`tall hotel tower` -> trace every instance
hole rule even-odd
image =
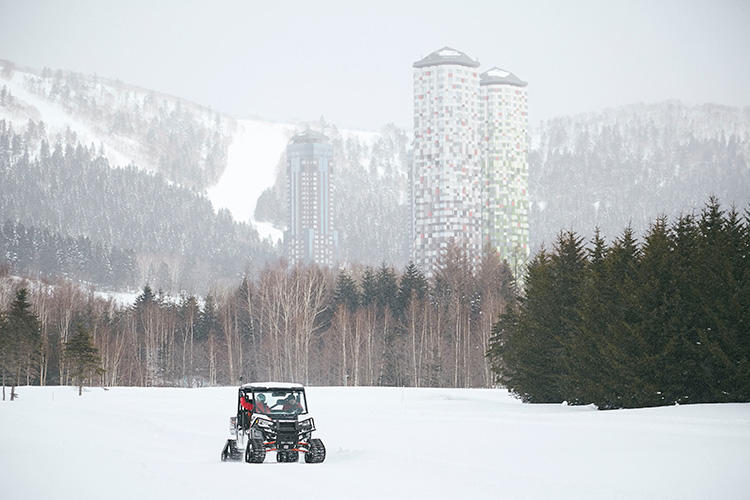
[[[481,211],[482,205],[478,62],[461,52],[445,47],[414,63],[414,156],[411,173],[412,225],[412,261],[429,276],[433,276],[441,257],[451,240],[463,248],[473,265],[477,265],[481,257],[482,231]]]
[[[529,251],[528,217],[527,104],[526,83],[512,73],[498,68],[493,68],[480,75],[480,99],[482,116],[484,196],[483,221],[483,242],[491,244],[508,263],[518,279],[522,280]]]
[[[285,241],[288,261],[292,265],[303,263],[315,263],[328,266],[333,265],[337,243],[337,233],[333,230],[332,203],[332,147],[325,135],[310,130],[292,137],[287,147],[287,172],[288,228],[285,234]]]
[[[460,51],[445,47],[414,63],[414,157],[411,171],[412,231],[412,261],[429,276],[434,276],[442,255],[451,240],[464,249],[473,266],[478,267],[484,244],[491,244],[509,264],[518,279],[522,279],[528,254],[528,212],[527,117],[526,84],[510,72],[495,68],[479,75],[479,63]]]

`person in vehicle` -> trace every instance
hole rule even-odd
[[[247,396],[248,395],[244,395],[240,397],[240,405],[244,410],[248,412],[252,412],[253,408],[252,402],[251,402]]]
[[[302,411],[302,406],[295,396],[295,395],[290,393],[282,402],[282,411],[287,412],[296,412],[298,413]]]
[[[269,414],[270,410],[266,403],[266,397],[264,393],[259,393],[255,395],[255,412],[263,414]]]
[[[249,418],[250,414],[253,410],[253,406],[247,394],[243,394],[240,398],[240,407],[242,408],[241,417],[241,426],[246,429],[249,424]]]

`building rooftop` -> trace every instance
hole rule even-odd
[[[434,52],[433,52],[420,60],[415,62],[413,65],[414,68],[422,68],[426,67],[450,64],[455,65],[460,65],[475,68],[479,67],[479,62],[472,59],[464,53],[448,47],[444,47]]]
[[[493,68],[485,72],[480,75],[480,85],[491,85],[498,84],[511,85],[521,87],[525,87],[528,83],[518,78],[515,74],[497,67],[493,67]]]
[[[290,144],[303,144],[328,143],[329,141],[328,137],[321,133],[310,129],[308,129],[303,132],[297,134],[293,136],[290,140]]]

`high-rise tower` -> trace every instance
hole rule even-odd
[[[471,263],[477,267],[484,245],[489,243],[508,262],[518,279],[522,280],[529,251],[528,220],[527,100],[526,83],[510,72],[495,67],[478,77],[479,63],[460,51],[445,47],[414,63],[414,153],[411,171],[412,245],[412,260],[429,276],[435,275],[441,257],[451,240],[464,249]]]
[[[309,130],[292,137],[287,147],[287,172],[288,228],[285,234],[285,241],[287,256],[290,264],[309,263],[331,266],[334,262],[337,243],[337,234],[333,229],[332,178],[333,168],[331,144],[323,134]]]
[[[428,55],[413,64],[414,94],[414,155],[411,173],[412,225],[412,261],[429,276],[434,275],[441,256],[451,240],[464,249],[473,265],[477,265],[481,256],[482,233],[481,214],[482,209],[479,91],[479,63],[462,52],[446,47]]]
[[[522,280],[529,251],[528,216],[529,208],[528,204],[527,115],[527,96],[525,88],[527,84],[512,73],[498,68],[493,68],[480,75],[480,98],[482,118],[482,163],[484,183],[483,208],[483,243],[488,243],[499,251],[500,256],[507,261],[517,278]]]

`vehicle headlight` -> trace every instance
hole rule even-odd
[[[256,420],[256,424],[260,427],[268,429],[272,429],[274,427],[273,422],[265,419],[259,418]]]
[[[305,432],[311,431],[315,430],[315,427],[313,418],[309,418],[307,419],[299,422],[299,430]]]

